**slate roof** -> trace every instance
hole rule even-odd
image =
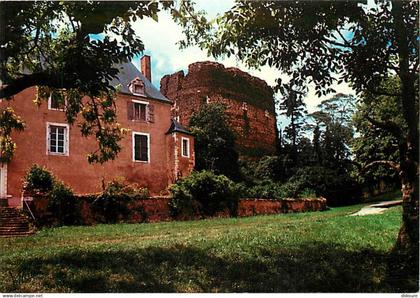
[[[127,94],[132,94],[129,89],[128,85],[129,85],[131,81],[137,77],[143,81],[145,90],[146,96],[150,98],[171,103],[171,101],[161,94],[161,92],[156,88],[154,86],[131,62],[127,62],[118,65],[117,67],[120,71],[118,75],[118,79],[113,79],[110,84],[114,87],[120,84],[122,85],[120,92]]]
[[[191,132],[174,119],[171,119],[171,125],[169,129],[166,133],[166,134],[170,134],[176,132],[180,132],[186,134],[191,135]]]

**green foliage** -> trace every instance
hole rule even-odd
[[[48,211],[51,215],[51,219],[47,220],[54,225],[73,225],[82,224],[81,212],[81,201],[74,195],[72,190],[62,182],[58,180],[46,169],[38,165],[33,165],[26,175],[25,180],[26,190],[44,195],[48,198]],[[129,184],[123,179],[115,179],[107,184],[102,193],[98,195],[92,195],[89,199],[92,210],[96,216],[95,220],[102,223],[114,223],[127,220],[132,214],[132,212],[137,212],[144,213],[142,207],[133,207],[128,206],[135,201],[149,198],[149,192],[147,188],[143,188],[136,184]],[[38,224],[42,225],[45,223],[39,222]]]
[[[48,194],[48,209],[52,214],[54,218],[54,224],[59,226],[64,225],[77,225],[81,223],[79,203],[74,195],[73,191],[61,181],[55,181],[52,190]]]
[[[313,189],[309,188],[305,188],[305,190],[304,188],[302,192],[301,190],[300,197],[303,198],[317,198],[316,191]]]
[[[278,78],[276,86],[285,96],[290,89],[304,93],[308,90],[308,82],[314,82],[317,96],[325,95],[334,91],[330,86],[337,81],[333,74],[340,74],[338,81],[351,81],[358,92],[368,88],[378,90],[378,84],[394,66],[403,48],[407,52],[401,57],[407,65],[414,66],[418,55],[416,40],[418,31],[417,24],[418,10],[415,3],[394,1],[392,6],[388,1],[377,1],[370,9],[361,4],[365,1],[327,1],[322,3],[281,1],[240,1],[235,3],[231,9],[219,15],[213,20],[208,20],[202,11],[194,11],[194,4],[187,4],[175,15],[175,19],[184,27],[185,39],[180,46],[197,45],[215,57],[228,56],[232,55],[252,67],[271,66],[292,78],[287,83]],[[416,69],[411,67],[410,76],[415,76]],[[399,34],[404,34],[406,39],[395,38]],[[406,47],[400,48],[402,41]]]
[[[259,179],[263,180],[267,180],[280,181],[282,178],[282,163],[280,157],[276,156],[265,156],[260,159],[255,167],[255,176]]]
[[[244,197],[251,198],[258,198],[275,200],[276,199],[280,199],[284,198],[283,193],[282,186],[278,183],[269,180],[265,180],[247,189]]]
[[[288,181],[282,184],[267,180],[269,181],[264,181],[254,186],[250,187],[245,191],[246,197],[251,198],[260,198],[273,200],[290,199],[309,198],[313,198],[317,197],[316,191],[314,189],[307,187],[305,189],[300,181]]]
[[[216,212],[225,210],[227,207],[231,214],[235,215],[238,196],[238,190],[234,183],[230,179],[223,175],[217,175],[209,171],[204,171],[198,172],[194,171],[188,176],[178,181],[178,182],[171,186],[170,190],[172,194],[172,199],[170,202],[170,207],[172,212],[175,217],[184,216],[192,216],[196,215],[205,216],[213,216]]]
[[[125,220],[130,217],[131,213],[137,210],[132,210],[129,206],[134,200],[145,199],[149,197],[149,193],[148,189],[140,187],[136,184],[129,184],[122,179],[115,179],[107,184],[107,185],[103,192],[98,196],[95,199],[92,203],[92,207],[99,216],[98,221],[105,223],[116,223]],[[136,211],[142,211],[141,209]]]
[[[110,196],[125,196],[137,199],[147,199],[149,196],[149,191],[147,188],[141,187],[136,183],[127,183],[124,178],[117,178],[108,183],[103,193]]]
[[[255,158],[258,159],[267,155],[271,155],[272,153],[272,149],[268,149],[260,144],[259,143],[255,143],[251,146],[253,147],[248,147],[242,146],[239,144],[235,144],[235,147],[237,151],[240,155],[244,155],[251,158]]]
[[[11,135],[13,131],[21,132],[25,129],[25,124],[20,117],[15,114],[14,110],[10,106],[0,110],[0,163],[6,163],[11,160],[16,149],[16,145],[13,141]]]
[[[308,125],[308,129],[313,131],[314,138],[313,149],[315,159],[318,165],[322,165],[333,169],[341,168],[339,169],[348,170],[350,157],[350,145],[353,139],[354,130],[352,124],[351,119],[355,111],[356,97],[339,93],[328,99],[321,102],[318,106],[319,110],[309,115],[316,124]]]
[[[352,119],[357,135],[351,143],[354,160],[361,165],[366,165],[375,160],[389,160],[399,163],[400,159],[399,152],[401,144],[398,136],[393,133],[373,125],[369,119],[383,123],[390,122],[394,123],[401,128],[401,133],[407,132],[407,125],[403,117],[402,107],[396,96],[377,96],[366,91],[363,95],[363,101],[357,106],[357,110]],[[364,173],[355,172],[355,176],[362,183],[369,185],[374,185],[383,178],[386,182],[391,183],[398,180],[398,174],[394,171],[379,165],[378,167],[368,169]],[[382,82],[381,87],[385,89],[390,93],[399,89],[399,82],[397,77],[392,77]],[[418,96],[417,98],[417,107],[418,105]]]
[[[217,174],[221,174],[233,179],[237,179],[239,175],[238,162],[238,154],[235,148],[235,137],[233,132],[229,126],[227,118],[225,114],[225,106],[217,104],[206,104],[197,112],[191,116],[189,124],[191,130],[195,138],[195,159],[196,170],[208,170],[213,171]]]
[[[51,224],[60,226],[63,225],[76,225],[81,223],[81,219],[79,211],[80,210],[79,203],[74,195],[72,190],[61,181],[57,180],[46,168],[36,164],[34,164],[28,171],[24,179],[25,190],[37,195],[45,195],[48,199],[48,205],[47,209],[51,216]],[[39,225],[44,223],[38,222]]]
[[[98,149],[88,155],[88,161],[101,163],[114,159],[121,149],[119,143],[125,131],[116,121],[115,98],[116,88],[109,83],[118,75],[117,65],[129,61],[144,50],[143,41],[136,35],[132,24],[137,20],[148,17],[157,20],[157,13],[162,9],[168,9],[174,3],[150,1],[100,2],[95,1],[79,2],[63,1],[39,2],[19,2],[1,1],[0,6],[0,26],[5,34],[0,34],[0,80],[2,84],[0,88],[0,98],[9,100],[12,96],[29,87],[39,86],[34,102],[39,105],[50,96],[65,104],[66,120],[72,124],[77,120],[83,136],[94,136],[98,142]],[[0,136],[2,158],[9,160],[13,152],[13,143],[9,138],[10,134]],[[5,123],[0,123],[1,128]]]
[[[361,189],[359,184],[345,172],[341,172],[337,170],[319,166],[314,166],[312,167],[305,167],[297,170],[296,174],[289,179],[288,184],[290,184],[290,191],[301,195],[309,190],[313,190],[317,196],[326,197],[328,206],[335,206],[358,203],[361,198]]]
[[[69,227],[45,229],[30,237],[0,238],[0,292],[5,293],[68,293],[84,293],[89,292],[104,293],[199,292],[246,293],[265,292],[282,293],[297,292],[396,293],[415,293],[418,286],[418,268],[414,259],[401,258],[395,259],[390,252],[395,242],[401,222],[401,207],[390,208],[382,214],[356,217],[347,215],[359,211],[362,205],[334,208],[324,212],[297,213],[239,218],[226,218],[198,221],[169,222],[135,225],[131,224],[99,225],[88,227]],[[400,267],[408,261],[408,267]],[[389,262],[395,266],[389,267]]]
[[[289,125],[286,126],[283,131],[283,142],[288,144],[287,148],[289,149],[287,153],[290,157],[292,161],[294,166],[297,166],[298,159],[298,145],[302,137],[303,128],[306,121],[305,117],[306,113],[306,106],[303,100],[303,96],[291,88],[283,95],[283,99],[280,103],[280,108],[283,112],[281,113],[286,116],[290,121]]]
[[[211,20],[207,20],[203,12],[195,12],[193,4],[186,5],[175,18],[184,27],[185,39],[181,46],[197,45],[214,57],[233,56],[252,67],[270,66],[276,69],[281,75],[290,78],[285,83],[279,76],[275,89],[286,96],[292,91],[304,97],[312,82],[317,96],[334,93],[333,83],[348,82],[358,94],[367,91],[376,95],[389,95],[398,97],[407,127],[406,131],[402,130],[397,123],[390,121],[370,121],[375,126],[394,134],[400,143],[399,154],[400,163],[398,167],[389,162],[381,162],[396,168],[401,174],[401,181],[412,203],[404,208],[404,225],[401,230],[398,247],[418,247],[419,239],[418,206],[419,156],[419,109],[416,99],[419,93],[418,59],[419,13],[417,1],[380,0],[369,3],[362,1],[237,1],[231,9]],[[390,92],[380,84],[395,73],[398,78],[399,87]],[[329,149],[339,149],[342,154],[344,148],[335,148],[337,144],[332,136],[334,130],[329,130]]]
[[[290,179],[285,183],[281,185],[280,192],[282,198],[300,198],[304,192],[307,193],[309,188],[305,187],[306,188],[302,187],[302,185],[301,181],[297,181],[293,179],[292,178]]]
[[[25,189],[30,192],[39,193],[48,193],[54,188],[55,178],[46,168],[36,164],[34,164],[28,171],[24,179]]]

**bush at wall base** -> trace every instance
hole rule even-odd
[[[188,176],[180,180],[171,186],[170,190],[172,194],[172,198],[169,204],[173,218],[188,218],[213,216],[218,212],[228,209],[231,215],[236,215],[236,211],[238,198],[238,194],[235,183],[223,175],[217,175],[210,171],[203,170],[199,172],[195,171]]]

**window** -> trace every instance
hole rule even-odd
[[[145,101],[131,100],[132,101],[128,101],[127,111],[128,119],[131,120],[149,122],[154,122],[154,106]]]
[[[69,155],[69,127],[67,124],[47,123],[47,154],[52,155]]]
[[[149,135],[150,134],[133,132],[133,161],[142,162],[149,162],[150,160],[149,156],[150,154],[150,142]]]
[[[189,157],[190,153],[189,155],[189,139],[183,137],[182,140],[182,156],[185,157]]]
[[[133,79],[129,85],[129,88],[130,90],[134,95],[145,96],[144,84],[142,80],[138,78]]]
[[[133,103],[134,117],[133,115],[134,120],[137,120],[146,121],[146,118],[147,104],[135,102]]]
[[[57,96],[55,96],[51,93],[48,100],[48,109],[51,110],[64,111],[65,109],[65,100],[63,103],[63,99]]]
[[[133,85],[133,93],[136,94],[142,94],[143,96],[144,92],[144,88],[143,84],[137,83]]]

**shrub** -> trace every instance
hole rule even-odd
[[[327,204],[331,206],[336,206],[350,204],[359,202],[361,197],[361,189],[358,183],[346,173],[342,173],[337,170],[319,166],[313,167],[305,167],[297,170],[296,174],[287,181],[298,185],[299,194],[301,193],[306,189],[311,189],[315,192],[317,196],[324,196],[327,200]]]
[[[136,183],[128,183],[123,179],[125,178],[117,178],[108,183],[108,184],[102,193],[114,196],[124,196],[137,199],[145,199],[149,197],[149,191],[147,188],[141,187]]]
[[[237,198],[237,185],[224,175],[217,175],[209,171],[204,171],[198,172],[194,171],[188,176],[180,180],[175,184],[171,186],[170,190],[172,194],[172,199],[170,202],[170,206],[172,213],[175,217],[184,216],[188,217],[197,214],[203,216],[213,216],[216,212],[225,210],[227,207],[232,215],[236,215]]]
[[[290,180],[283,184],[282,184],[279,190],[279,192],[282,198],[297,198],[301,197],[302,191],[303,193],[304,188],[300,182],[301,181],[290,181]]]
[[[47,211],[51,214],[46,217],[48,218],[45,223],[57,225],[72,225],[81,223],[81,219],[78,202],[74,195],[72,190],[62,182],[58,180],[45,168],[35,163],[28,171],[24,179],[25,190],[26,190],[35,194],[40,194],[45,195],[48,199]],[[39,222],[36,224],[43,224]]]
[[[72,190],[61,181],[55,181],[52,190],[48,194],[49,202],[48,209],[52,214],[55,220],[55,225],[75,225],[81,223],[81,218],[79,210],[80,210],[78,202],[74,195]]]
[[[317,197],[316,194],[315,190],[314,190],[310,188],[305,188],[302,192],[301,190],[300,197],[303,198],[315,198]]]
[[[189,126],[195,138],[195,170],[209,170],[219,174],[225,175],[230,178],[236,180],[239,178],[238,158],[239,156],[235,146],[235,134],[232,130],[229,125],[225,106],[221,104],[208,104],[202,106],[199,110],[192,114],[189,122]]]
[[[282,175],[281,171],[282,167],[280,159],[278,156],[264,156],[264,157],[260,159],[256,166],[255,171],[255,176],[258,178],[263,180],[267,180],[280,181],[282,177]]]
[[[28,191],[36,193],[47,193],[53,189],[55,179],[53,175],[45,168],[39,165],[35,164],[29,169],[24,179],[25,189]]]
[[[280,199],[282,198],[281,185],[270,180],[266,180],[248,189],[248,196],[246,197],[253,198],[275,199]]]
[[[242,192],[241,197],[256,198],[270,199],[277,200],[287,198],[312,198],[317,196],[314,190],[310,188],[304,188],[300,182],[290,181],[283,184],[269,180],[265,180],[254,186],[247,188],[246,191]]]
[[[130,203],[137,199],[145,199],[149,197],[149,192],[147,188],[140,187],[136,184],[130,184],[122,179],[114,179],[113,181],[109,182],[103,192],[92,202],[92,207],[99,216],[98,221],[105,223],[114,223],[128,219],[133,211],[139,211],[141,214],[144,210],[132,210],[128,207]]]
[[[239,171],[241,179],[242,182],[249,186],[257,184],[260,180],[256,178],[255,172],[256,164],[258,164],[254,161],[244,160],[238,160]]]

